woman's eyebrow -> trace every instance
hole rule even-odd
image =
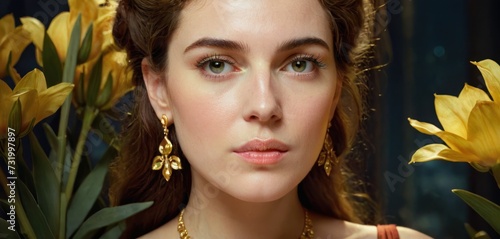
[[[240,51],[247,51],[248,47],[244,44],[243,43],[229,40],[213,38],[201,38],[187,47],[184,52],[185,53],[195,48],[202,47],[211,47]]]
[[[229,50],[244,51],[248,51],[248,46],[245,44],[240,42],[229,40],[214,38],[209,38],[205,37],[200,39],[186,47],[184,53],[196,48],[203,47],[211,47],[225,49]],[[323,40],[319,38],[315,37],[303,37],[289,40],[279,45],[278,52],[281,52],[308,45],[316,45],[324,48],[330,51],[330,48],[327,43]]]
[[[324,48],[329,51],[331,49],[330,48],[327,43],[323,40],[319,38],[315,37],[304,37],[302,38],[292,39],[281,44],[278,49],[279,52],[291,50],[295,48],[296,48],[309,45],[316,45]]]

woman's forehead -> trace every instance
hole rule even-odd
[[[224,39],[229,39],[241,41],[272,41],[277,40],[284,41],[294,38],[300,38],[306,36],[311,36],[323,39],[327,42],[331,43],[330,19],[320,3],[316,0],[254,0],[250,1],[246,0],[200,0],[190,2],[182,11],[177,33],[184,41],[192,42],[204,37],[212,37]]]

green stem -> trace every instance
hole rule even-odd
[[[76,178],[84,147],[87,137],[89,131],[90,131],[92,123],[94,120],[98,112],[94,107],[86,106],[84,113],[84,119],[83,117],[82,127],[77,144],[75,151],[74,158],[71,164],[71,166],[65,192],[66,192],[66,197],[68,202],[70,201],[72,194],[74,185]]]
[[[59,235],[60,239],[65,238],[67,208],[72,196],[73,189],[82,155],[84,146],[87,138],[88,132],[90,131],[92,123],[96,116],[98,112],[93,107],[87,106],[84,111],[84,116],[81,130],[75,151],[74,157],[72,161],[70,170],[67,181],[65,190],[61,190],[60,205],[60,228]]]
[[[69,117],[70,106],[71,106],[72,93],[70,93],[63,104],[61,110],[59,126],[57,140],[58,138],[57,159],[58,164],[56,167],[56,175],[61,182],[61,192],[64,186],[63,177],[63,172],[65,155],[66,143],[66,133]]]
[[[59,238],[61,239],[65,239],[66,229],[66,223],[67,205],[66,192],[61,192],[60,197],[60,219],[59,234]]]

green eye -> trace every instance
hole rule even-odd
[[[307,68],[307,61],[303,60],[298,60],[300,61],[295,61],[291,63],[291,68],[292,66],[293,71],[298,72],[304,72]]]
[[[211,73],[219,74],[223,72],[226,64],[224,62],[220,61],[212,61],[208,63],[208,67]]]
[[[311,60],[303,59],[298,59],[290,62],[284,69],[286,71],[294,73],[308,73],[313,71],[315,66],[313,62]]]
[[[204,64],[203,69],[206,73],[214,75],[219,75],[229,73],[233,71],[234,71],[234,67],[229,63],[222,60],[209,60],[205,63]]]

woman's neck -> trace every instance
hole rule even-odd
[[[189,202],[185,209],[184,218],[184,222],[188,232],[192,238],[288,238],[299,238],[302,232],[304,225],[304,210],[301,205],[298,196],[296,188],[280,199],[270,202],[261,202],[257,203],[245,202],[231,196],[217,189],[211,185],[198,183],[198,185],[194,184],[192,189]]]

